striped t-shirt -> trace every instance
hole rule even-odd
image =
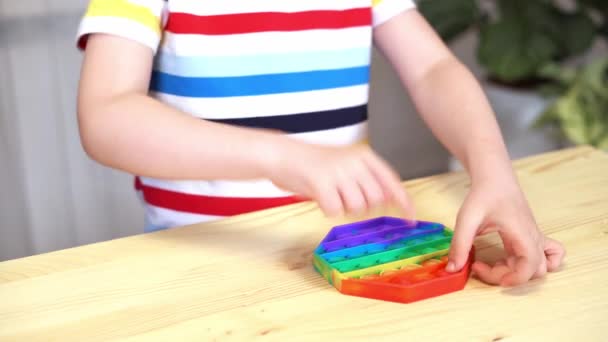
[[[367,137],[367,117],[368,87],[373,28],[415,5],[412,0],[186,0],[92,0],[79,28],[77,45],[84,50],[88,34],[101,33],[116,35],[141,43],[154,51],[155,61],[150,86],[151,96],[195,117],[231,125],[281,130],[296,139],[316,144],[347,145],[363,142]],[[146,231],[201,222],[295,202],[295,197],[276,187],[268,180],[235,181],[221,180],[206,181],[194,180],[169,181],[136,176],[136,187],[143,200],[146,211]]]

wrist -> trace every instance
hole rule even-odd
[[[465,167],[469,174],[473,184],[493,182],[503,182],[516,181],[516,176],[510,159],[508,153],[505,148],[479,144],[478,146],[484,146],[470,150],[465,157]]]
[[[259,140],[258,138],[256,148],[259,156],[256,160],[257,171],[262,178],[272,178],[272,175],[286,162],[285,157],[290,154],[287,151],[293,142],[281,132],[276,132],[273,131],[269,132],[265,132]]]

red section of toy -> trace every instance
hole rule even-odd
[[[424,262],[418,267],[414,267],[403,270],[386,272],[382,275],[363,277],[359,279],[346,279],[342,281],[340,292],[344,294],[396,302],[408,303],[438,296],[463,289],[469,277],[471,262],[475,256],[472,251],[469,260],[461,271],[454,273],[445,272],[448,257],[443,257],[441,261],[433,259]]]

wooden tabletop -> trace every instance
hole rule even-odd
[[[548,235],[564,243],[568,253],[565,266],[561,271],[519,287],[508,289],[488,286],[472,278],[463,291],[411,304],[399,304],[341,295],[312,269],[311,252],[331,227],[355,219],[327,220],[311,202],[241,216],[210,224],[204,224],[137,236],[0,263],[0,341],[91,341],[121,339],[142,341],[282,340],[339,341],[343,340],[450,341],[546,341],[551,340],[606,341],[608,333],[608,155],[586,146],[533,157],[516,162],[518,173],[542,229]],[[469,182],[463,173],[453,173],[409,181],[406,186],[415,199],[419,218],[452,225]],[[478,259],[495,260],[502,251],[497,236],[477,238]],[[379,211],[371,216],[392,213]]]

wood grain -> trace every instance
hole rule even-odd
[[[197,341],[304,340],[395,340],[506,341],[571,340],[604,341],[608,324],[608,155],[585,146],[528,158],[515,163],[518,174],[541,227],[548,235],[563,242],[569,252],[562,271],[513,289],[487,286],[472,278],[464,291],[412,304],[397,304],[340,295],[312,270],[311,251],[331,226],[360,218],[326,219],[312,203],[304,203],[236,217],[221,221],[137,236],[0,263],[0,341],[18,341],[193,340]],[[465,174],[453,173],[409,181],[404,184],[415,199],[420,218],[452,224],[469,184]],[[497,236],[477,238],[478,257],[487,260],[497,259],[502,251]],[[371,215],[392,214],[388,209]]]

